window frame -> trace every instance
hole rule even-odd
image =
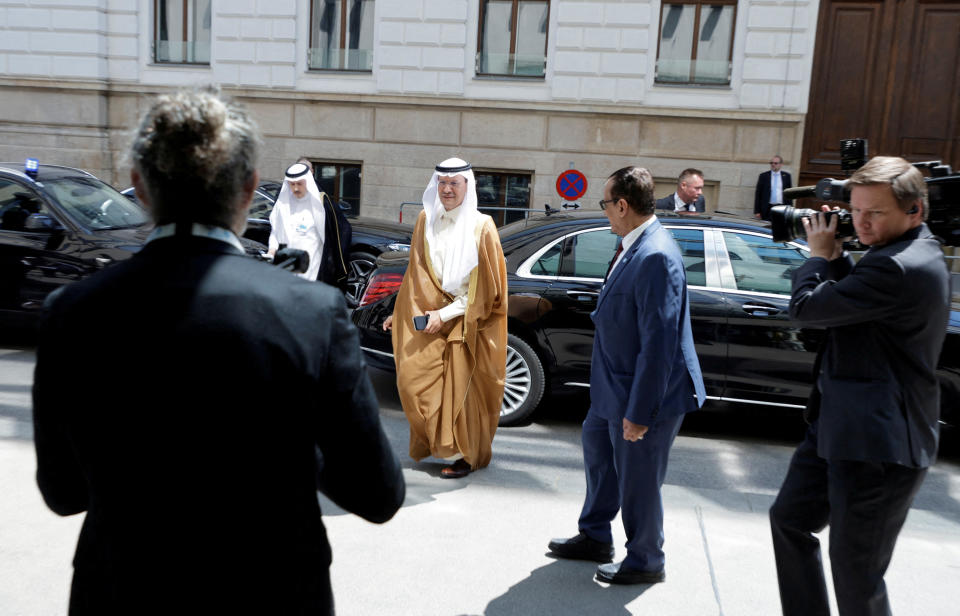
[[[544,80],[546,76],[546,65],[549,47],[550,25],[550,16],[551,4],[550,0],[523,0],[529,2],[540,2],[546,5],[547,9],[543,56],[544,61],[542,75],[530,75],[518,74],[514,72],[498,73],[483,72],[480,70],[483,53],[484,30],[487,4],[492,0],[479,0],[479,13],[476,55],[475,60],[475,76],[485,78],[532,80]],[[516,68],[517,29],[516,25],[519,18],[519,8],[520,0],[511,0],[512,4],[511,10],[510,59],[510,66],[515,72]]]
[[[479,175],[493,175],[498,177],[500,189],[499,193],[500,199],[497,204],[481,204],[478,190],[478,209],[482,211],[486,208],[511,208],[506,201],[508,194],[508,185],[510,177],[526,177],[528,181],[528,190],[526,208],[515,208],[524,218],[530,208],[531,199],[534,183],[534,173],[530,171],[518,171],[512,170],[508,171],[485,169],[473,169],[475,178]],[[489,214],[497,227],[507,224],[506,217],[510,212],[506,209],[502,209],[489,212],[482,212]],[[479,180],[476,186],[479,190]]]
[[[737,25],[738,0],[688,0],[668,1],[664,0],[660,6],[660,11],[657,35],[657,47],[654,62],[654,81],[655,85],[678,86],[716,87],[727,88],[732,84],[733,60],[733,55]],[[694,72],[696,67],[697,53],[699,45],[700,23],[701,11],[704,6],[733,6],[730,41],[727,57],[727,77],[725,82],[699,82],[695,80]],[[695,5],[693,41],[689,59],[690,65],[687,81],[665,80],[660,79],[658,67],[661,59],[660,57],[665,9],[674,5]]]
[[[339,25],[340,37],[338,50],[340,51],[338,62],[339,66],[333,67],[313,66],[311,62],[311,50],[315,49],[313,37],[314,33],[313,29],[315,10],[320,0],[309,0],[309,19],[307,23],[307,54],[306,65],[308,71],[322,72],[353,73],[367,74],[372,73],[373,63],[372,57],[374,50],[372,45],[370,50],[371,58],[371,67],[364,69],[357,69],[345,67],[347,56],[343,52],[347,43],[348,27],[347,29],[348,13],[347,0],[340,0],[340,6]],[[374,31],[377,23],[373,23]],[[372,0],[375,6],[376,1]]]
[[[356,168],[358,175],[358,181],[360,188],[360,193],[356,197],[357,201],[355,209],[351,203],[351,209],[344,212],[345,216],[351,217],[356,217],[360,215],[362,203],[362,172],[363,166],[362,162],[323,160],[324,159],[316,160],[310,159],[313,170],[314,179],[320,191],[324,192],[320,184],[320,179],[318,176],[322,167],[327,166],[333,166],[336,170],[334,177],[334,194],[326,193],[330,198],[331,202],[338,207],[341,200],[346,200],[340,196],[342,189],[342,182],[345,168]]]
[[[153,0],[153,39],[151,43],[152,49],[152,59],[155,64],[164,65],[207,66],[211,66],[210,51],[208,50],[208,56],[206,61],[192,61],[184,60],[180,61],[170,60],[164,60],[159,57],[158,51],[158,43],[161,42],[160,35],[160,0]],[[183,23],[182,32],[184,45],[197,43],[197,41],[189,39],[189,28],[190,20],[188,17],[189,0],[182,0],[183,14]],[[210,41],[207,46],[212,45],[212,25],[211,23],[210,34]],[[213,6],[213,0],[210,0],[211,4],[211,13]],[[196,55],[196,50],[194,49],[194,58]],[[165,42],[170,42],[168,38]],[[168,0],[172,2],[176,0]]]

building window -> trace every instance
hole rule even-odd
[[[308,68],[315,69],[361,71],[372,71],[374,23],[374,0],[314,0],[311,4],[311,22]]]
[[[211,16],[211,0],[154,0],[155,27],[154,32],[154,58],[157,63],[210,64]]]
[[[549,9],[549,2],[545,0],[480,0],[480,11],[476,73],[480,75],[543,77],[545,73]]]
[[[520,173],[506,173],[474,170],[477,185],[478,209],[491,216],[498,227],[502,225],[525,218],[526,212],[522,211],[512,212],[511,209],[525,210],[529,208],[530,198],[531,175]]]
[[[335,162],[312,162],[316,181],[319,189],[327,194],[334,203],[345,209],[345,214],[351,217],[360,215],[361,180],[362,174],[360,165],[356,164]]]
[[[671,4],[665,3],[661,6],[660,31],[656,69],[656,82],[662,83],[725,85],[730,83],[732,62],[733,38],[737,0],[710,0],[706,2],[689,2],[681,4]]]

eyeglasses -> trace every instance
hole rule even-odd
[[[772,165],[778,165],[782,164],[782,161],[770,161],[769,164]]]
[[[443,188],[449,187],[455,189],[464,184],[463,182],[455,181],[444,181],[440,180],[442,181],[438,181],[438,187]]]
[[[601,210],[605,210],[606,204],[609,203],[614,203],[620,199],[617,198],[613,199],[600,200],[599,202],[599,206]]]

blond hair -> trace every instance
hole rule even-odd
[[[900,157],[876,156],[870,160],[850,177],[847,182],[848,187],[889,184],[900,208],[904,211],[909,211],[919,200],[923,207],[923,219],[928,217],[928,203],[926,183],[921,172],[908,161]]]

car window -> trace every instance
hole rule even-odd
[[[569,254],[565,255],[563,267],[564,272],[577,277],[596,278],[603,279],[615,254],[619,238],[608,229],[590,231],[573,236],[567,240],[570,244]]]
[[[145,224],[148,220],[146,212],[111,187],[92,177],[61,177],[44,181],[43,185],[46,192],[70,217],[89,229],[100,229],[133,227]]]
[[[704,244],[704,234],[702,229],[668,228],[670,232],[680,247],[688,285],[706,286],[706,278]]]
[[[9,180],[0,179],[0,230],[9,231],[27,231],[26,224],[27,218],[32,214],[51,215],[42,201],[26,187],[16,182]]]
[[[276,199],[258,190],[256,190],[249,211],[248,218],[264,220],[268,221]]]
[[[559,275],[560,259],[563,242],[559,242],[545,252],[530,268],[530,273],[536,275],[543,275],[554,276]]]
[[[738,290],[790,295],[792,272],[806,260],[806,255],[799,249],[783,242],[774,242],[771,238],[746,233],[724,232],[724,238]]]

